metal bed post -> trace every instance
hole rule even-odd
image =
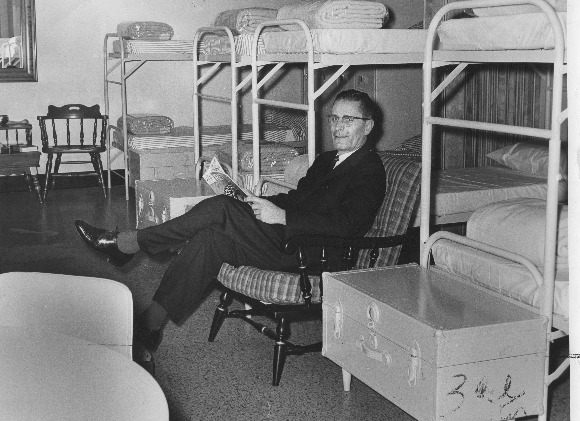
[[[314,53],[312,40],[308,26],[302,20],[292,19],[287,20],[283,20],[263,22],[257,26],[252,42],[252,110],[253,132],[253,147],[254,167],[253,182],[256,186],[260,175],[259,128],[259,118],[260,104],[284,108],[288,108],[305,111],[307,112],[308,132],[308,152],[309,164],[312,164],[316,155],[315,152],[316,147],[315,138],[315,113],[314,106],[316,95],[314,88]],[[308,85],[308,104],[298,104],[284,101],[268,100],[259,98],[259,90],[264,84],[269,79],[284,65],[284,62],[278,61],[274,68],[258,82],[258,72],[259,68],[267,64],[271,64],[274,62],[262,61],[258,64],[258,42],[260,34],[264,27],[269,26],[281,26],[283,25],[298,25],[304,31],[307,47]]]
[[[105,114],[109,117],[109,109],[108,80],[108,74],[108,42],[108,38],[117,34],[107,33],[104,40],[103,58],[104,62],[103,64],[104,68],[104,96]],[[107,168],[107,183],[110,195],[111,185],[111,151],[110,153],[111,143],[109,133],[109,129],[107,128],[106,132],[107,150],[106,154]]]
[[[199,90],[198,86],[199,82],[198,45],[201,29],[195,33],[193,44],[193,88],[193,118],[194,140],[194,160],[197,166],[200,156],[200,141],[201,143],[199,128],[200,123],[199,114]],[[194,177],[199,178],[201,175],[196,173]]]
[[[128,202],[129,199],[129,178],[130,174],[128,164],[129,166],[128,157],[128,136],[127,113],[127,97],[126,80],[132,73],[126,75],[125,46],[125,42],[123,38],[119,37],[121,48],[121,64],[120,68],[121,76],[121,99],[122,103],[123,141],[123,158],[125,174],[124,175],[125,193],[125,197]]]
[[[244,86],[245,81],[238,85],[238,73],[240,65],[237,60],[237,56],[235,50],[235,42],[233,34],[230,28],[226,27],[202,27],[197,30],[194,40],[194,114],[195,161],[198,161],[200,157],[201,135],[200,136],[199,99],[204,98],[230,103],[232,143],[232,178],[238,182],[238,148],[239,133],[238,128],[238,111],[237,106],[239,98],[239,90]],[[209,95],[205,95],[200,92],[200,86],[215,74],[219,69],[222,63],[220,62],[215,62],[213,67],[201,78],[199,74],[199,65],[208,64],[211,62],[207,61],[200,62],[198,56],[198,50],[199,40],[202,35],[208,33],[225,32],[228,37],[231,46],[230,57],[230,74],[231,90],[229,98]]]

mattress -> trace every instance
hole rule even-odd
[[[153,40],[126,40],[124,43],[125,49],[125,53],[130,54],[193,54],[193,41],[189,40],[151,41]],[[121,45],[119,40],[115,40],[113,43],[113,53],[121,53]]]
[[[440,43],[439,49],[450,50],[515,50],[554,49],[554,38],[552,28],[547,16],[543,13],[529,13],[525,14],[481,17],[462,19],[452,19],[442,23],[437,30]],[[567,13],[561,12],[557,14],[562,26],[565,37],[567,30]]]
[[[175,147],[194,147],[195,143],[195,138],[193,134],[193,127],[186,127],[182,126],[175,128],[171,134],[167,135],[137,135],[129,134],[128,144],[130,149],[159,149]],[[231,126],[227,125],[219,126],[207,126],[201,127],[200,132],[202,147],[212,147],[219,148],[226,144],[231,144]],[[284,143],[292,146],[296,143],[291,129],[267,124],[262,126],[261,135],[263,141],[278,143]],[[252,141],[253,137],[252,129],[251,125],[246,124],[241,127],[239,135],[242,141]],[[124,149],[121,131],[115,130],[113,133],[112,143],[115,148],[123,150]]]
[[[538,309],[540,308],[541,294],[541,289],[528,270],[519,264],[499,257],[490,255],[482,251],[446,240],[439,240],[434,245],[432,249],[436,267],[483,286],[499,293],[530,305]],[[558,268],[555,279],[554,302],[554,313],[568,319],[569,309],[568,299],[569,295],[569,274],[568,269]]]
[[[222,35],[206,34],[201,39],[198,45],[198,53],[204,55],[213,55],[230,54],[231,50],[229,37]],[[234,37],[235,53],[244,56],[250,56],[251,53],[253,34],[241,34]],[[258,54],[264,54],[265,52],[262,37],[260,35],[257,46]]]
[[[312,29],[311,34],[314,51],[318,53],[341,54],[401,53],[410,52],[423,52],[427,31],[419,29]],[[264,44],[267,53],[297,53],[306,52],[306,38],[303,31],[286,31],[284,32],[272,32],[263,34]]]
[[[527,197],[545,199],[547,190],[547,183],[545,177],[533,175],[512,170],[507,168],[487,166],[483,167],[444,170],[433,173],[432,195],[434,192],[434,201],[432,198],[432,213],[442,218],[436,219],[434,223],[439,224],[461,222],[465,222],[473,211],[487,204],[510,199],[516,197]],[[564,200],[567,195],[567,185],[565,181],[560,182],[559,201]],[[413,226],[419,226],[419,210]]]
[[[374,54],[422,52],[426,37],[426,30],[418,29],[314,29],[310,31],[313,43],[313,48],[316,53],[341,54]],[[266,32],[261,35],[258,42],[258,54],[303,53],[307,51],[306,37],[303,31],[282,31],[280,32]],[[230,54],[230,49],[228,37],[214,35],[210,37],[206,35],[203,39],[203,45],[200,44],[200,53],[207,54]],[[242,55],[251,55],[251,44],[253,35],[243,34],[235,37],[235,43],[236,53]]]

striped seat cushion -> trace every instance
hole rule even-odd
[[[240,266],[236,268],[224,262],[217,277],[219,282],[229,289],[260,301],[275,304],[300,304],[304,302],[300,288],[299,274],[263,270],[247,266]],[[312,303],[321,302],[319,285],[320,281],[318,276],[309,276],[312,287]]]

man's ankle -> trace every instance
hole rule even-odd
[[[140,249],[137,239],[137,231],[124,231],[118,233],[117,240],[117,246],[121,252],[128,254],[132,254],[138,252]]]

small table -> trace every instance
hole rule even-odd
[[[26,120],[19,122],[8,122],[4,126],[0,126],[0,143],[2,146],[0,149],[0,175],[24,174],[27,184],[28,190],[31,191],[33,187],[37,193],[40,203],[42,203],[42,197],[40,185],[38,181],[38,170],[41,153],[38,151],[27,151],[33,148],[32,141],[32,125]],[[31,171],[34,167],[34,173]]]
[[[159,385],[150,374],[126,356],[101,345],[64,335],[44,332],[40,329],[0,326],[0,419],[17,421],[22,420],[118,420],[161,421],[169,419],[167,401]]]

